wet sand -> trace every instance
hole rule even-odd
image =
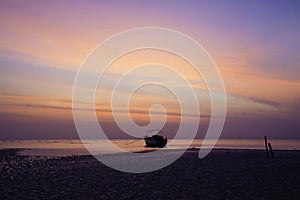
[[[0,150],[0,199],[298,199],[300,195],[300,151],[274,151],[275,158],[266,158],[265,152],[261,150],[241,150],[219,149],[213,150],[205,159],[198,159],[198,150],[189,150],[179,159],[169,166],[154,172],[142,174],[132,174],[119,172],[104,165],[91,156],[76,156],[49,158],[40,156],[21,156],[16,149]]]

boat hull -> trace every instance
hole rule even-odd
[[[159,137],[148,137],[144,138],[146,145],[146,147],[157,147],[161,148],[166,146],[167,142],[167,138]]]

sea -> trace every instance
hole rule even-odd
[[[97,154],[112,154],[117,152],[111,146],[116,146],[124,151],[133,152],[139,152],[151,149],[145,147],[145,143],[143,139],[134,140],[126,139],[119,139],[115,140],[98,140],[0,140],[0,149],[7,149],[16,148],[21,149],[20,154],[24,155],[39,156],[60,156],[83,155],[89,155],[90,153]],[[235,149],[265,149],[264,139],[219,139],[214,148]],[[300,150],[300,139],[273,139],[267,141],[271,143],[273,150]],[[190,140],[176,139],[176,142],[169,141],[166,147],[161,150],[176,149],[181,149],[186,148],[189,143],[190,145]],[[189,148],[201,148],[203,141],[203,139],[194,139]],[[111,141],[114,145],[108,145]],[[86,147],[88,147],[88,151]]]

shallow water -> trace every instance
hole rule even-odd
[[[97,154],[106,154],[117,153],[105,140],[83,140],[85,141],[77,140],[0,140],[0,149],[15,148],[20,148],[24,149],[21,153],[25,155],[57,156],[80,155],[86,155],[90,153],[86,150],[86,146],[89,147],[90,152]],[[265,148],[263,139],[220,139],[214,148],[246,149],[263,149]],[[145,144],[143,139],[137,140],[132,140],[120,139],[118,140],[112,140],[113,144],[114,144],[122,150],[125,151],[134,152],[147,150],[151,150],[151,148],[145,148]],[[300,139],[274,139],[268,141],[271,143],[274,150],[300,150]],[[161,149],[163,150],[168,149],[181,149],[185,148],[189,146],[189,140],[183,140],[169,141],[166,148]],[[200,148],[202,144],[203,140],[201,139],[195,139],[190,146],[191,147]]]

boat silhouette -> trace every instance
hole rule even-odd
[[[144,138],[146,145],[146,147],[157,147],[161,148],[166,146],[167,142],[167,138],[163,136],[163,130],[155,129],[151,129],[146,132],[147,134]]]

